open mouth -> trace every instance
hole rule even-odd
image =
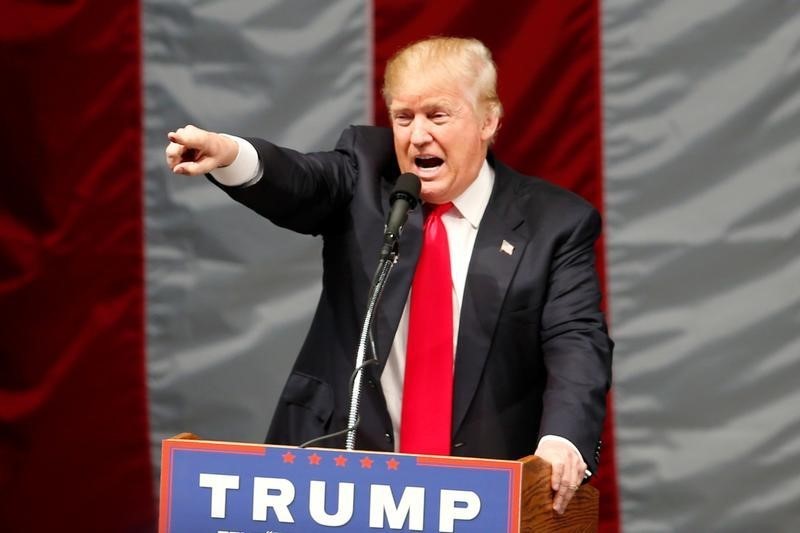
[[[415,158],[415,165],[421,170],[433,170],[438,169],[442,165],[444,161],[440,158],[435,156],[421,156]]]

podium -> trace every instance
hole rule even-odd
[[[575,494],[563,516],[553,512],[549,464],[533,456],[517,461],[401,454],[204,441],[191,434],[182,434],[163,441],[159,533],[255,533],[407,531],[465,533],[522,533],[555,531],[588,532],[597,530],[599,494],[594,487],[583,485]]]

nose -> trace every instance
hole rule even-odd
[[[413,145],[423,145],[431,141],[432,137],[429,132],[426,124],[424,120],[417,119],[412,123],[411,128],[412,128],[410,140]]]

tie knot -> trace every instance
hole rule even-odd
[[[453,202],[449,202],[442,204],[429,204],[429,209],[427,213],[426,218],[432,217],[436,217],[440,218],[443,214],[450,210],[453,206]]]

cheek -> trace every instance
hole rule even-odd
[[[408,128],[402,128],[397,126],[393,126],[392,128],[394,143],[396,150],[398,150],[404,146],[408,146],[410,137],[410,132],[409,134]]]
[[[401,139],[395,133],[394,142],[394,147],[396,158],[401,169],[401,170],[405,170],[404,167],[407,166],[407,152],[404,144]]]

